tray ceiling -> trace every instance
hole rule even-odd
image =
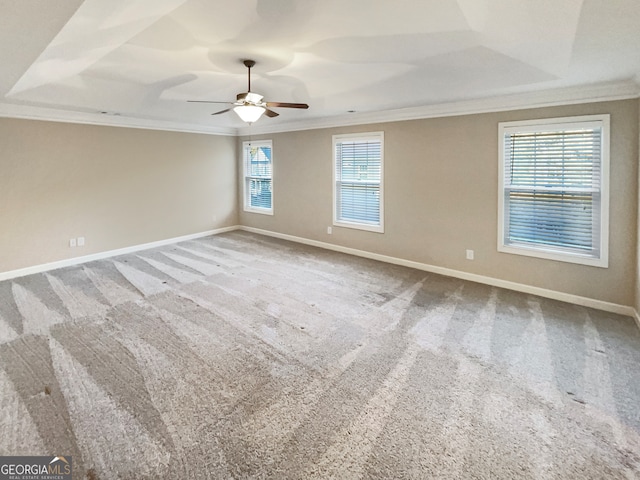
[[[217,116],[209,115],[226,106],[186,103],[190,100],[233,101],[237,93],[246,92],[246,71],[241,59],[251,58],[258,62],[252,72],[252,90],[271,101],[309,103],[309,111],[280,109],[278,119],[263,118],[259,122],[284,129],[291,125],[358,114],[373,115],[377,113],[553,89],[636,80],[640,71],[640,3],[636,0],[406,0],[234,0],[97,0],[50,2],[2,0],[0,59],[3,66],[0,82],[4,112],[27,112],[48,117],[110,119],[105,123],[173,125],[195,130],[230,132],[245,126],[233,112]]]

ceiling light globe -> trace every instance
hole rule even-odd
[[[265,108],[260,106],[246,105],[242,105],[234,108],[234,112],[245,122],[250,124],[258,120],[262,115],[265,111]]]

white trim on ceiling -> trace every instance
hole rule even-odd
[[[279,123],[269,125],[267,121],[243,128],[220,127],[120,116],[106,115],[0,102],[0,117],[132,128],[232,136],[263,134],[369,124],[442,117],[546,107],[553,106],[629,99],[640,97],[640,74],[636,78],[623,81],[536,91],[414,107],[383,111],[357,113]]]
[[[266,122],[238,129],[239,135],[252,135],[337,127],[442,117],[526,109],[565,105],[630,99],[640,97],[640,74],[636,80],[628,80],[624,81],[528,92],[423,106],[377,112],[346,114],[338,116],[296,121],[295,123],[282,123],[269,126]]]
[[[34,106],[5,103],[0,103],[0,117],[82,124],[104,126],[180,132],[232,136],[237,136],[237,128],[214,127],[158,120],[146,119],[122,116],[64,110]]]

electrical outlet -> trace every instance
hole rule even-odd
[[[332,234],[332,227],[330,226],[328,227],[327,228],[327,234]]]
[[[77,242],[76,238],[71,238],[69,241],[69,247],[73,247],[72,248],[77,246]]]
[[[474,260],[474,250],[467,249],[466,252],[466,259],[469,260]]]
[[[80,247],[84,246],[85,244],[85,237],[78,237],[77,240],[77,246]]]

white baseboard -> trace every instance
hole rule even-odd
[[[134,252],[175,243],[236,230],[240,227],[236,225],[178,237],[112,250],[53,262],[20,269],[4,272],[0,272],[0,281],[48,271],[65,267],[72,266]]]
[[[417,269],[424,271],[530,294],[623,315],[633,317],[640,328],[640,314],[632,307],[589,298],[495,278],[422,263],[328,243],[246,226],[237,225],[207,231],[98,253],[34,266],[0,273],[0,281],[85,263],[152,248],[237,230],[241,230],[273,237],[330,250]]]
[[[256,228],[244,226],[239,226],[240,230],[251,232],[313,246],[393,264],[409,267],[424,271],[462,279],[552,299],[636,318],[640,325],[640,320],[637,313],[633,307],[603,301],[528,285],[456,270],[417,262],[328,243]]]

